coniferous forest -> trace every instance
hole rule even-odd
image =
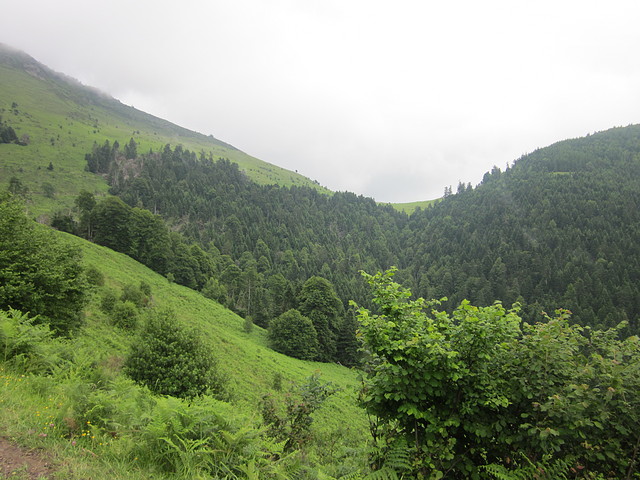
[[[640,246],[637,242],[639,221],[640,129],[635,126],[595,134],[581,139],[560,142],[519,159],[502,171],[495,166],[478,186],[459,184],[455,193],[448,190],[441,202],[409,215],[348,192],[325,195],[307,187],[285,188],[259,185],[246,178],[235,164],[167,145],[162,152],[152,152],[129,158],[108,142],[87,155],[88,163],[103,152],[112,193],[128,204],[158,214],[186,239],[196,244],[212,263],[213,270],[182,275],[176,271],[178,282],[201,290],[212,277],[225,291],[224,303],[262,326],[297,303],[295,298],[305,281],[316,274],[331,281],[346,310],[350,299],[366,304],[367,290],[357,273],[362,270],[370,272],[397,266],[399,279],[419,296],[427,298],[448,298],[444,306],[453,307],[465,298],[478,305],[490,305],[497,299],[508,305],[519,301],[527,319],[535,320],[543,312],[562,307],[571,310],[582,324],[606,329],[626,320],[629,333],[637,333],[640,310]],[[167,274],[169,259],[154,254],[155,270]]]

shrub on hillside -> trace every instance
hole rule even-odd
[[[297,310],[291,309],[271,321],[268,330],[269,341],[272,348],[279,352],[292,357],[307,360],[312,360],[316,358],[318,353],[318,340],[315,328],[311,320],[303,315]]]
[[[105,281],[104,279],[104,275],[95,265],[89,265],[85,270],[85,276],[89,284],[95,286],[103,286]]]
[[[138,308],[131,300],[117,301],[110,314],[111,319],[115,326],[125,329],[132,329],[136,327],[138,320]]]
[[[375,462],[381,471],[401,445],[407,461],[403,466],[405,478],[483,478],[483,471],[491,472],[497,478],[637,478],[640,458],[640,376],[640,340],[636,336],[620,338],[625,325],[604,332],[569,323],[570,311],[558,310],[555,317],[544,316],[544,322],[529,324],[522,321],[517,304],[508,311],[498,302],[486,307],[475,307],[465,300],[451,314],[436,309],[438,301],[412,300],[411,291],[392,281],[395,268],[375,275],[364,274],[373,291],[376,314],[362,307],[358,312],[360,324],[359,334],[366,352],[361,402],[375,421],[371,431],[381,447]]]
[[[140,287],[134,284],[125,284],[120,299],[123,303],[124,302],[128,301],[133,303],[136,307],[141,307],[146,306],[149,302],[150,290],[150,286],[143,281]],[[142,287],[144,287],[149,293],[148,295],[143,291]]]
[[[145,385],[155,393],[183,398],[191,398],[207,393],[220,393],[222,389],[222,381],[217,369],[217,363],[210,350],[195,332],[187,330],[178,324],[174,313],[167,311],[156,311],[151,313],[138,338],[134,343],[124,365],[125,372],[138,383]]]

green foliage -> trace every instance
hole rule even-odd
[[[253,331],[254,325],[253,321],[251,317],[247,315],[244,320],[243,327],[243,331],[248,334],[249,334]]]
[[[114,197],[107,197],[94,207],[91,214],[94,226],[93,238],[95,242],[119,252],[130,254],[132,249],[131,232],[131,209],[119,199]]]
[[[343,311],[342,303],[336,294],[333,285],[325,278],[313,276],[305,282],[298,296],[298,310],[305,316],[311,320],[316,331],[319,345],[318,352],[318,360],[327,362],[336,360],[337,347],[336,343],[339,326],[342,321],[341,315]]]
[[[29,192],[29,188],[25,185],[22,182],[18,177],[12,176],[9,180],[7,191],[11,194],[15,196],[20,196],[25,197]]]
[[[103,286],[105,282],[103,273],[94,265],[89,265],[85,270],[85,276],[87,281],[90,285],[97,286]]]
[[[56,333],[68,334],[79,326],[81,321],[81,310],[85,303],[85,282],[80,261],[80,252],[62,243],[51,233],[38,226],[26,217],[20,204],[5,198],[0,198],[0,308],[14,308],[38,317],[38,322],[47,322]]]
[[[216,301],[223,304],[226,297],[226,289],[217,279],[212,277],[208,279],[201,292],[204,296],[208,298]]]
[[[510,459],[510,467],[508,468],[502,465],[493,464],[484,466],[483,470],[490,474],[492,478],[499,480],[528,480],[533,478],[543,480],[557,480],[577,477],[580,473],[581,468],[575,468],[572,463],[562,459],[554,459],[550,456],[546,456],[541,460],[534,463],[525,456],[521,456],[523,460],[514,459]],[[604,478],[604,477],[591,477],[587,478]]]
[[[367,480],[396,480],[404,477],[404,474],[411,474],[413,467],[413,455],[414,453],[403,438],[395,439],[392,444],[386,446],[376,453],[377,457],[373,461],[373,471],[364,477]]]
[[[45,357],[44,344],[52,338],[52,333],[47,325],[42,325],[34,324],[35,318],[31,318],[17,310],[11,309],[7,311],[0,311],[0,361],[6,363],[10,362],[14,365],[21,367],[28,371],[33,370],[33,364],[38,362],[36,357]]]
[[[284,409],[278,405],[272,394],[264,396],[261,403],[263,421],[268,426],[270,434],[279,441],[283,442],[284,450],[288,451],[300,449],[310,442],[311,436],[310,428],[313,421],[312,414],[321,407],[327,398],[339,391],[329,382],[321,382],[319,373],[315,373],[308,378],[306,383],[292,390],[285,396]]]
[[[110,313],[110,317],[115,326],[126,329],[133,329],[137,326],[139,314],[138,306],[130,300],[123,300],[115,303],[111,312]]]
[[[125,144],[124,151],[124,155],[126,159],[133,159],[137,157],[137,144],[133,138],[131,138],[129,142]]]
[[[222,389],[221,378],[217,371],[216,361],[208,347],[195,332],[186,330],[176,323],[175,315],[167,310],[152,312],[138,338],[133,345],[124,365],[125,372],[138,383],[145,385],[153,392],[183,398],[192,398],[209,392],[220,393]]]
[[[77,225],[72,215],[61,212],[56,212],[52,215],[51,222],[51,227],[63,232],[75,234],[77,231]]]
[[[537,321],[541,310],[553,311],[560,306],[570,309],[582,324],[601,329],[615,327],[620,321],[629,321],[627,334],[639,334],[640,291],[637,276],[640,248],[635,240],[640,224],[640,198],[637,179],[640,174],[640,126],[635,125],[624,128],[617,128],[578,139],[560,142],[522,157],[504,171],[496,168],[486,174],[481,185],[447,197],[433,207],[412,215],[412,249],[407,252],[404,265],[410,265],[411,276],[404,276],[403,281],[418,295],[428,298],[450,297],[444,308],[451,310],[465,298],[476,304],[485,305],[498,298],[507,304],[522,302],[522,316],[528,321]]]
[[[304,360],[312,360],[316,358],[318,350],[318,339],[316,331],[311,320],[304,316],[297,310],[291,309],[271,321],[268,329],[269,341],[270,346],[275,350],[286,355]]]
[[[58,346],[45,340],[37,344],[45,347],[38,356],[30,355],[28,363],[13,361],[0,366],[0,420],[5,435],[31,448],[38,448],[46,455],[59,455],[58,476],[71,479],[92,478],[112,478],[116,480],[141,480],[149,478],[196,478],[198,474],[206,478],[321,478],[321,471],[343,475],[366,465],[362,446],[366,438],[364,415],[354,406],[352,390],[356,385],[355,374],[350,370],[329,364],[311,364],[277,354],[266,347],[266,332],[256,326],[250,336],[242,333],[242,319],[194,291],[169,283],[130,258],[74,237],[58,235],[71,244],[82,247],[86,265],[95,265],[105,276],[105,287],[96,289],[87,308],[87,323],[74,338]],[[233,404],[216,401],[207,396],[186,400],[178,406],[160,402],[156,396],[123,375],[122,365],[130,344],[137,343],[137,336],[128,331],[113,327],[109,318],[97,311],[104,291],[113,291],[114,302],[118,302],[125,284],[137,285],[143,281],[150,286],[158,308],[170,307],[179,313],[175,323],[197,330],[228,375],[229,388],[233,388]],[[302,383],[315,370],[322,371],[322,377],[344,387],[345,391],[332,396],[312,414],[311,441],[304,446],[304,454],[283,452],[284,443],[269,436],[261,425],[258,404],[263,393],[272,390],[275,372],[280,372],[283,391],[290,382]],[[177,419],[169,413],[171,409],[192,418],[184,420],[186,426],[201,422],[198,428],[172,428]],[[273,393],[281,413],[285,407],[284,394]],[[167,428],[155,423],[149,432],[146,428],[162,416]],[[196,448],[198,442],[206,442],[212,453]],[[161,435],[170,438],[176,448],[161,440]],[[213,415],[223,423],[205,417]],[[216,464],[210,471],[205,465]],[[178,434],[167,436],[172,430]]]
[[[568,461],[584,474],[614,474],[619,478],[629,478],[637,469],[639,436],[634,426],[640,419],[640,382],[637,376],[640,366],[640,344],[637,336],[618,341],[618,330],[594,331],[569,324],[567,311],[558,311],[557,316],[535,325],[521,324],[517,306],[507,311],[498,303],[488,307],[475,307],[464,301],[450,314],[434,309],[438,302],[410,299],[410,291],[392,281],[394,270],[365,276],[372,287],[379,314],[363,309],[359,311],[360,333],[366,352],[365,378],[361,399],[368,412],[376,418],[372,430],[374,437],[388,443],[405,440],[414,451],[413,473],[428,478],[467,478],[480,475],[479,466],[494,464],[513,469],[512,452],[519,452],[534,461],[553,454],[556,466]]]
[[[9,125],[2,121],[0,116],[0,143],[19,143],[17,135],[14,129]]]
[[[94,143],[92,152],[85,155],[85,159],[87,163],[87,170],[93,173],[109,173],[110,168],[116,157],[117,153],[117,145],[115,141],[113,147],[107,139],[101,147]]]
[[[145,306],[149,303],[150,299],[150,288],[148,284],[139,286],[131,283],[128,283],[123,286],[123,290],[121,295],[120,300],[124,302],[128,301],[135,305],[135,306],[139,308]],[[143,292],[143,288],[148,291],[148,295]]]
[[[113,289],[108,288],[110,289],[106,289],[102,295],[100,306],[101,310],[105,313],[109,314],[114,310],[115,306],[118,301],[118,296],[117,292]]]

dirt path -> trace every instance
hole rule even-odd
[[[5,438],[0,437],[0,479],[10,479],[14,478],[19,479],[39,480],[51,478],[54,471],[53,466],[43,455],[36,450],[31,450],[17,446]]]

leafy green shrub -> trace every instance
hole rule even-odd
[[[138,338],[134,343],[124,365],[124,371],[137,382],[146,386],[155,393],[183,398],[191,398],[211,391],[220,393],[222,389],[222,379],[217,370],[217,363],[210,350],[196,333],[185,329],[178,324],[174,313],[167,311],[154,311],[149,317]]]
[[[369,414],[378,420],[371,432],[388,445],[405,440],[414,456],[412,476],[431,478],[479,478],[483,466],[494,475],[503,471],[524,472],[540,459],[548,459],[544,465],[558,469],[568,465],[576,478],[634,478],[640,467],[640,437],[636,426],[640,423],[640,342],[638,337],[617,338],[624,325],[603,332],[568,324],[569,312],[558,310],[554,318],[532,325],[522,323],[517,306],[507,311],[499,303],[486,307],[474,307],[464,300],[451,314],[434,309],[438,302],[410,299],[410,291],[391,281],[394,270],[372,276],[364,274],[373,290],[378,313],[374,314],[364,308],[359,309],[360,332],[368,357],[361,399]],[[524,475],[500,478],[534,478]]]
[[[226,287],[219,282],[216,278],[211,277],[207,281],[201,291],[204,296],[208,298],[216,301],[224,305],[225,298],[226,300],[227,291]]]
[[[338,391],[331,383],[324,383],[320,381],[319,373],[315,373],[308,378],[306,383],[291,390],[285,397],[284,413],[272,395],[265,395],[262,400],[262,414],[264,423],[268,426],[270,434],[279,441],[284,441],[284,451],[299,449],[309,442],[311,438],[310,426],[313,420],[311,416],[316,410],[320,408],[326,399]]]
[[[147,295],[146,295],[139,286],[132,284],[124,284],[123,289],[120,299],[123,303],[129,301],[138,307],[142,307],[146,305],[148,301]],[[150,286],[149,289],[150,292]]]
[[[112,289],[108,289],[103,293],[101,301],[100,307],[103,312],[110,315],[113,311],[118,301],[118,295],[116,291]]]
[[[85,276],[89,284],[96,286],[104,286],[104,275],[98,268],[93,265],[89,265],[85,270]]]
[[[133,302],[127,300],[125,301],[120,301],[116,302],[110,314],[110,317],[115,326],[125,329],[132,329],[136,327],[138,322],[139,311],[137,307]]]
[[[65,232],[75,234],[77,231],[77,223],[74,219],[72,215],[62,212],[54,212],[52,216],[50,224],[54,229]]]
[[[254,327],[254,323],[252,317],[248,315],[246,315],[243,324],[243,331],[248,334],[252,332]]]
[[[268,330],[268,336],[271,347],[275,350],[289,356],[305,360],[311,360],[317,357],[319,345],[316,331],[311,320],[304,316],[297,310],[291,309],[270,322]]]
[[[147,297],[151,297],[152,293],[152,291],[151,286],[144,280],[140,282],[140,291]]]

